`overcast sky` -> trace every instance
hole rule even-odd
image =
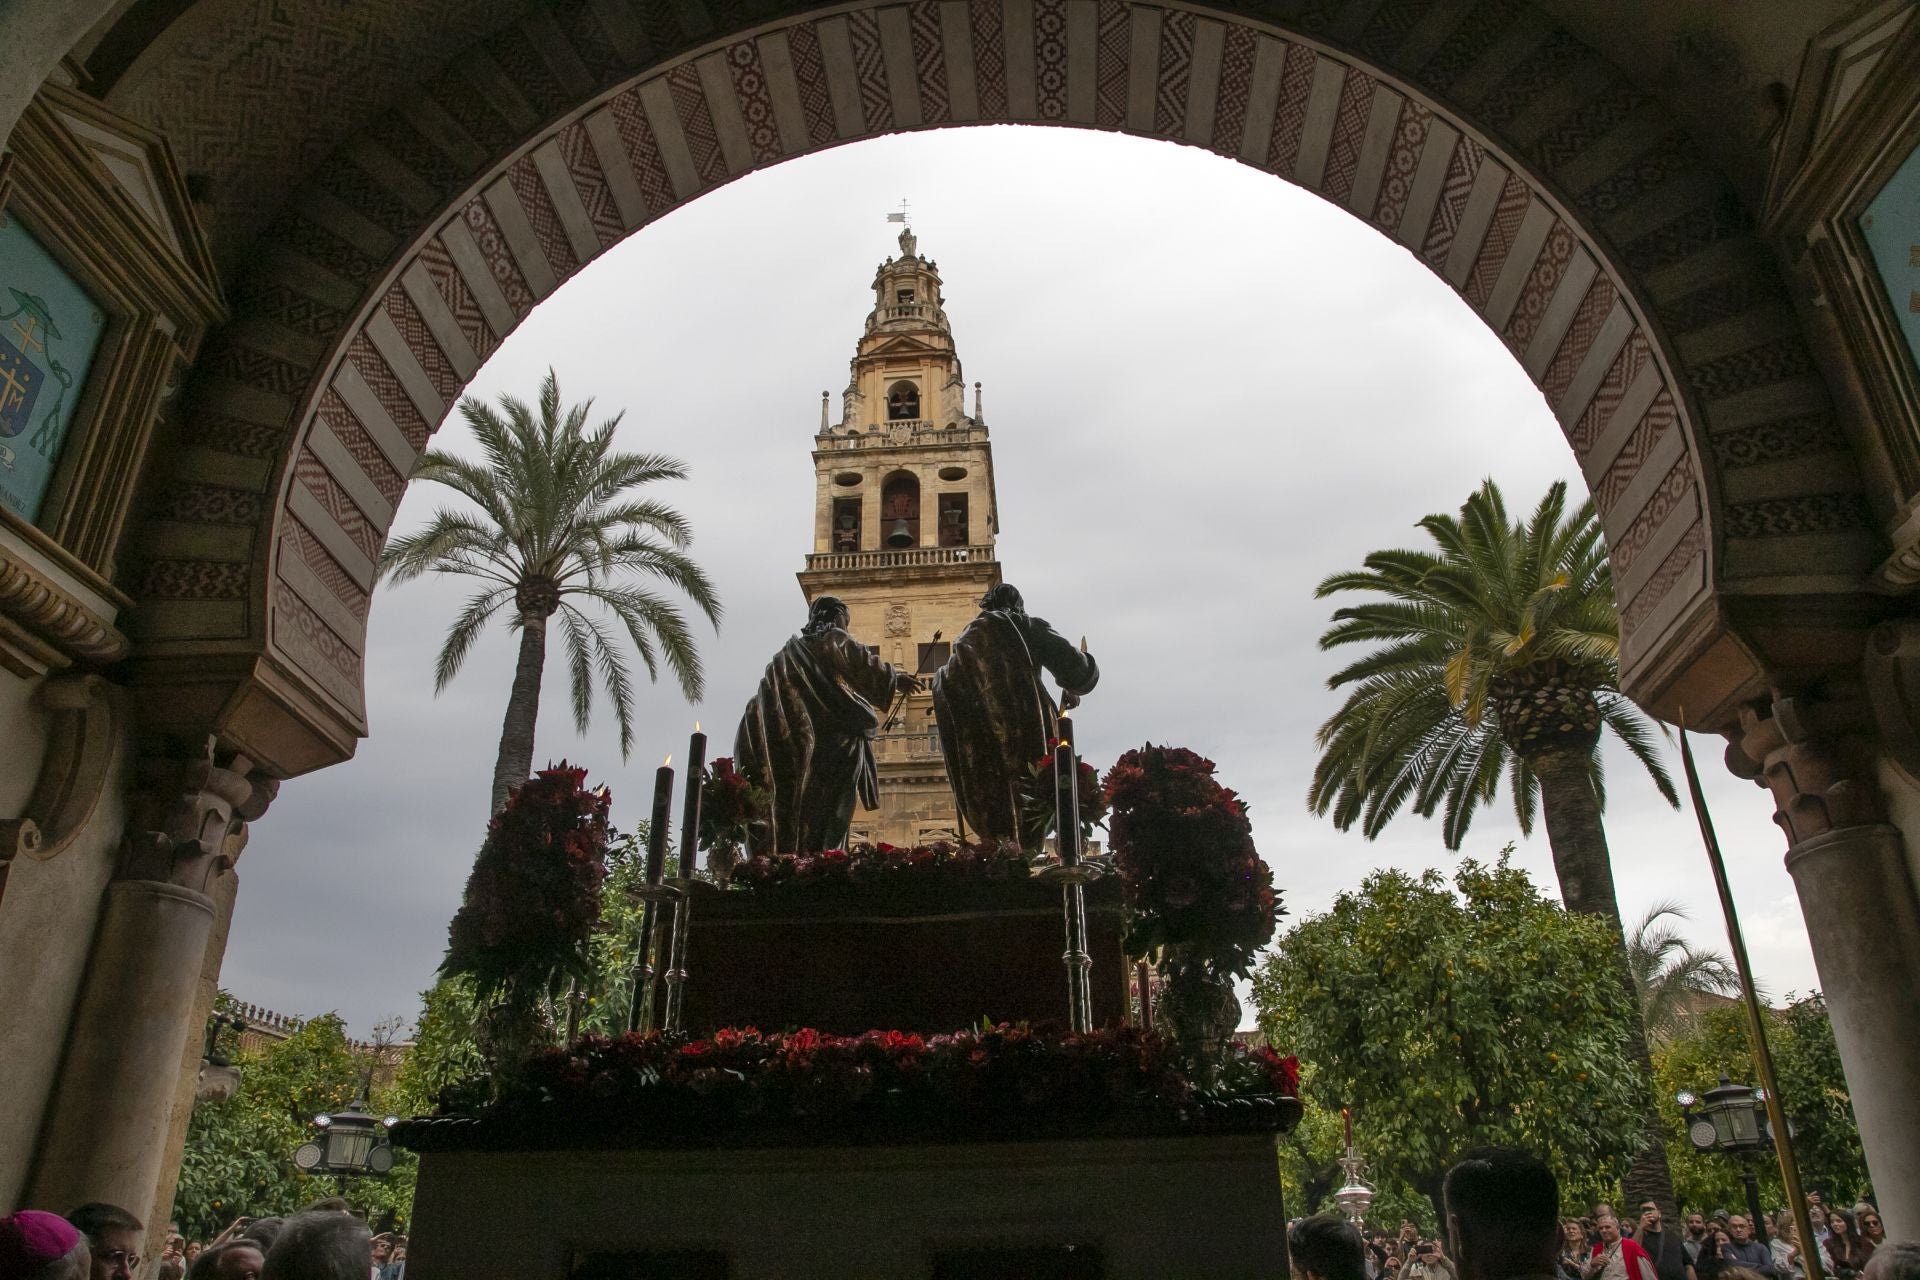
[[[1370,227],[1293,186],[1195,149],[1088,131],[1001,126],[888,137],[785,164],[726,186],[635,234],[540,306],[477,376],[471,394],[531,396],[550,364],[566,397],[625,412],[621,446],[678,454],[692,475],[655,493],[683,510],[728,611],[719,636],[706,635],[707,699],[691,708],[669,681],[643,689],[634,757],[623,763],[606,706],[583,741],[570,723],[562,661],[550,661],[535,759],[574,758],[612,786],[617,824],[644,818],[654,765],[702,718],[722,752],[768,657],[803,620],[798,571],[812,532],[812,445],[822,389],[839,393],[870,302],[873,268],[897,248],[883,215],[909,197],[922,253],[937,261],[967,380],[982,380],[995,453],[1004,575],[1066,635],[1087,634],[1103,679],[1076,719],[1083,752],[1098,768],[1147,740],[1202,750],[1249,801],[1257,840],[1295,917],[1322,909],[1376,866],[1453,867],[1435,823],[1405,813],[1377,842],[1338,832],[1304,807],[1316,728],[1340,700],[1324,684],[1338,663],[1315,646],[1330,609],[1312,587],[1380,546],[1420,544],[1417,519],[1458,504],[1488,475],[1524,510],[1554,478],[1579,479],[1574,459],[1546,405],[1502,344],[1442,281]],[[443,697],[432,694],[432,659],[468,587],[456,579],[377,591],[366,662],[370,735],[351,762],[288,783],[250,841],[222,983],[238,997],[302,1017],[337,1009],[361,1035],[380,1017],[417,1014],[480,838],[516,640],[495,629]],[[1725,773],[1714,741],[1696,743],[1759,979],[1776,997],[1815,986],[1811,957],[1766,793]],[[1724,949],[1725,935],[1691,813],[1669,809],[1628,759],[1610,757],[1608,829],[1625,920],[1665,898],[1688,904],[1693,938]],[[1489,858],[1518,833],[1506,797],[1476,820],[1465,853]],[[406,494],[396,525],[417,527],[445,497],[421,485]],[[1557,892],[1540,830],[1517,855],[1544,890]],[[460,452],[472,442],[452,421],[435,443]]]

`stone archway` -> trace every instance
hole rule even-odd
[[[175,463],[156,485],[134,586],[144,714],[155,727],[215,725],[229,745],[284,776],[344,758],[365,726],[360,664],[377,553],[414,460],[480,363],[542,298],[628,233],[735,176],[812,151],[890,132],[988,122],[1028,122],[1116,130],[1204,147],[1307,187],[1396,239],[1455,287],[1513,351],[1560,419],[1603,515],[1621,600],[1627,687],[1661,713],[1722,720],[1779,673],[1832,659],[1832,633],[1868,612],[1860,586],[1879,552],[1855,468],[1786,294],[1738,199],[1661,107],[1544,15],[1515,0],[1310,5],[1284,26],[1219,9],[1106,0],[910,0],[772,18],[679,5],[586,4],[546,10],[470,48],[412,98],[319,165],[256,246],[230,324],[198,361]]]

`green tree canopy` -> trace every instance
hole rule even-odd
[[[341,1194],[335,1178],[304,1175],[293,1166],[294,1149],[314,1135],[313,1116],[343,1110],[355,1099],[368,1071],[368,1054],[348,1041],[341,1018],[329,1013],[309,1020],[288,1038],[234,1056],[242,1082],[233,1097],[221,1102],[204,1102],[195,1109],[189,1125],[172,1216],[189,1239],[210,1240],[239,1216],[263,1217],[288,1214],[319,1198]],[[373,1221],[404,1220],[410,1212],[417,1159],[397,1149],[394,1171],[385,1178],[363,1177],[350,1180],[344,1193],[352,1206]],[[377,1115],[391,1103],[387,1091],[377,1089],[368,1106]]]
[[[479,510],[440,509],[422,530],[390,540],[382,556],[381,574],[398,584],[431,572],[476,578],[483,584],[451,627],[436,664],[436,693],[456,675],[487,623],[504,609],[520,636],[520,651],[497,756],[490,813],[500,812],[509,790],[529,777],[550,619],[557,614],[565,647],[575,724],[583,734],[589,725],[596,682],[604,685],[617,713],[623,758],[634,740],[633,676],[617,635],[582,605],[612,614],[653,679],[663,659],[690,700],[698,701],[704,685],[701,660],[682,609],[653,583],[685,596],[717,629],[722,606],[704,570],[686,554],[692,535],[685,517],[666,503],[632,496],[642,486],[686,476],[685,464],[667,455],[615,452],[612,447],[620,413],[588,430],[591,400],[563,409],[555,374],[550,370],[541,385],[537,410],[512,396],[502,396],[497,409],[468,396],[458,410],[485,453],[480,463],[436,449],[425,456],[414,476],[449,487]]]
[[[1767,1032],[1783,1109],[1792,1128],[1804,1189],[1821,1189],[1827,1204],[1850,1204],[1870,1187],[1859,1135],[1824,999],[1818,992],[1768,1013]],[[1725,1156],[1696,1151],[1686,1137],[1674,1096],[1684,1088],[1698,1095],[1715,1086],[1723,1074],[1740,1083],[1757,1083],[1745,1010],[1728,1006],[1706,1010],[1681,1021],[1674,1036],[1655,1051],[1656,1092],[1665,1102],[1666,1139],[1677,1193],[1688,1210],[1744,1206],[1740,1163]],[[1767,1157],[1755,1163],[1765,1207],[1786,1205],[1777,1162]]]
[[[1628,1056],[1628,1030],[1615,967],[1616,940],[1602,922],[1567,911],[1544,897],[1504,853],[1493,865],[1463,861],[1450,886],[1439,872],[1376,871],[1322,914],[1306,918],[1286,932],[1253,982],[1253,998],[1271,1043],[1300,1057],[1308,1111],[1352,1109],[1357,1144],[1390,1198],[1411,1192],[1436,1201],[1445,1170],[1460,1150],[1482,1143],[1514,1145],[1536,1152],[1554,1167],[1569,1198],[1614,1185],[1638,1145],[1646,1084]],[[1292,1185],[1325,1189],[1326,1141],[1282,1159]],[[1326,1207],[1309,1199],[1300,1212]]]

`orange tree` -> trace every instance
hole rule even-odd
[[[1493,865],[1463,861],[1449,885],[1439,872],[1376,871],[1324,913],[1304,919],[1285,932],[1253,982],[1253,999],[1269,1039],[1299,1056],[1308,1111],[1352,1109],[1357,1142],[1389,1197],[1415,1193],[1437,1205],[1442,1176],[1458,1152],[1479,1144],[1514,1145],[1536,1152],[1556,1170],[1568,1200],[1614,1186],[1640,1142],[1643,1084],[1630,1058],[1610,932],[1603,923],[1548,901],[1504,853]],[[1325,1183],[1314,1167],[1327,1153],[1304,1149],[1288,1180],[1303,1187]]]

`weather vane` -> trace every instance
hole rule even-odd
[[[910,228],[909,203],[907,199],[903,197],[900,209],[887,214],[887,222],[902,224]]]

